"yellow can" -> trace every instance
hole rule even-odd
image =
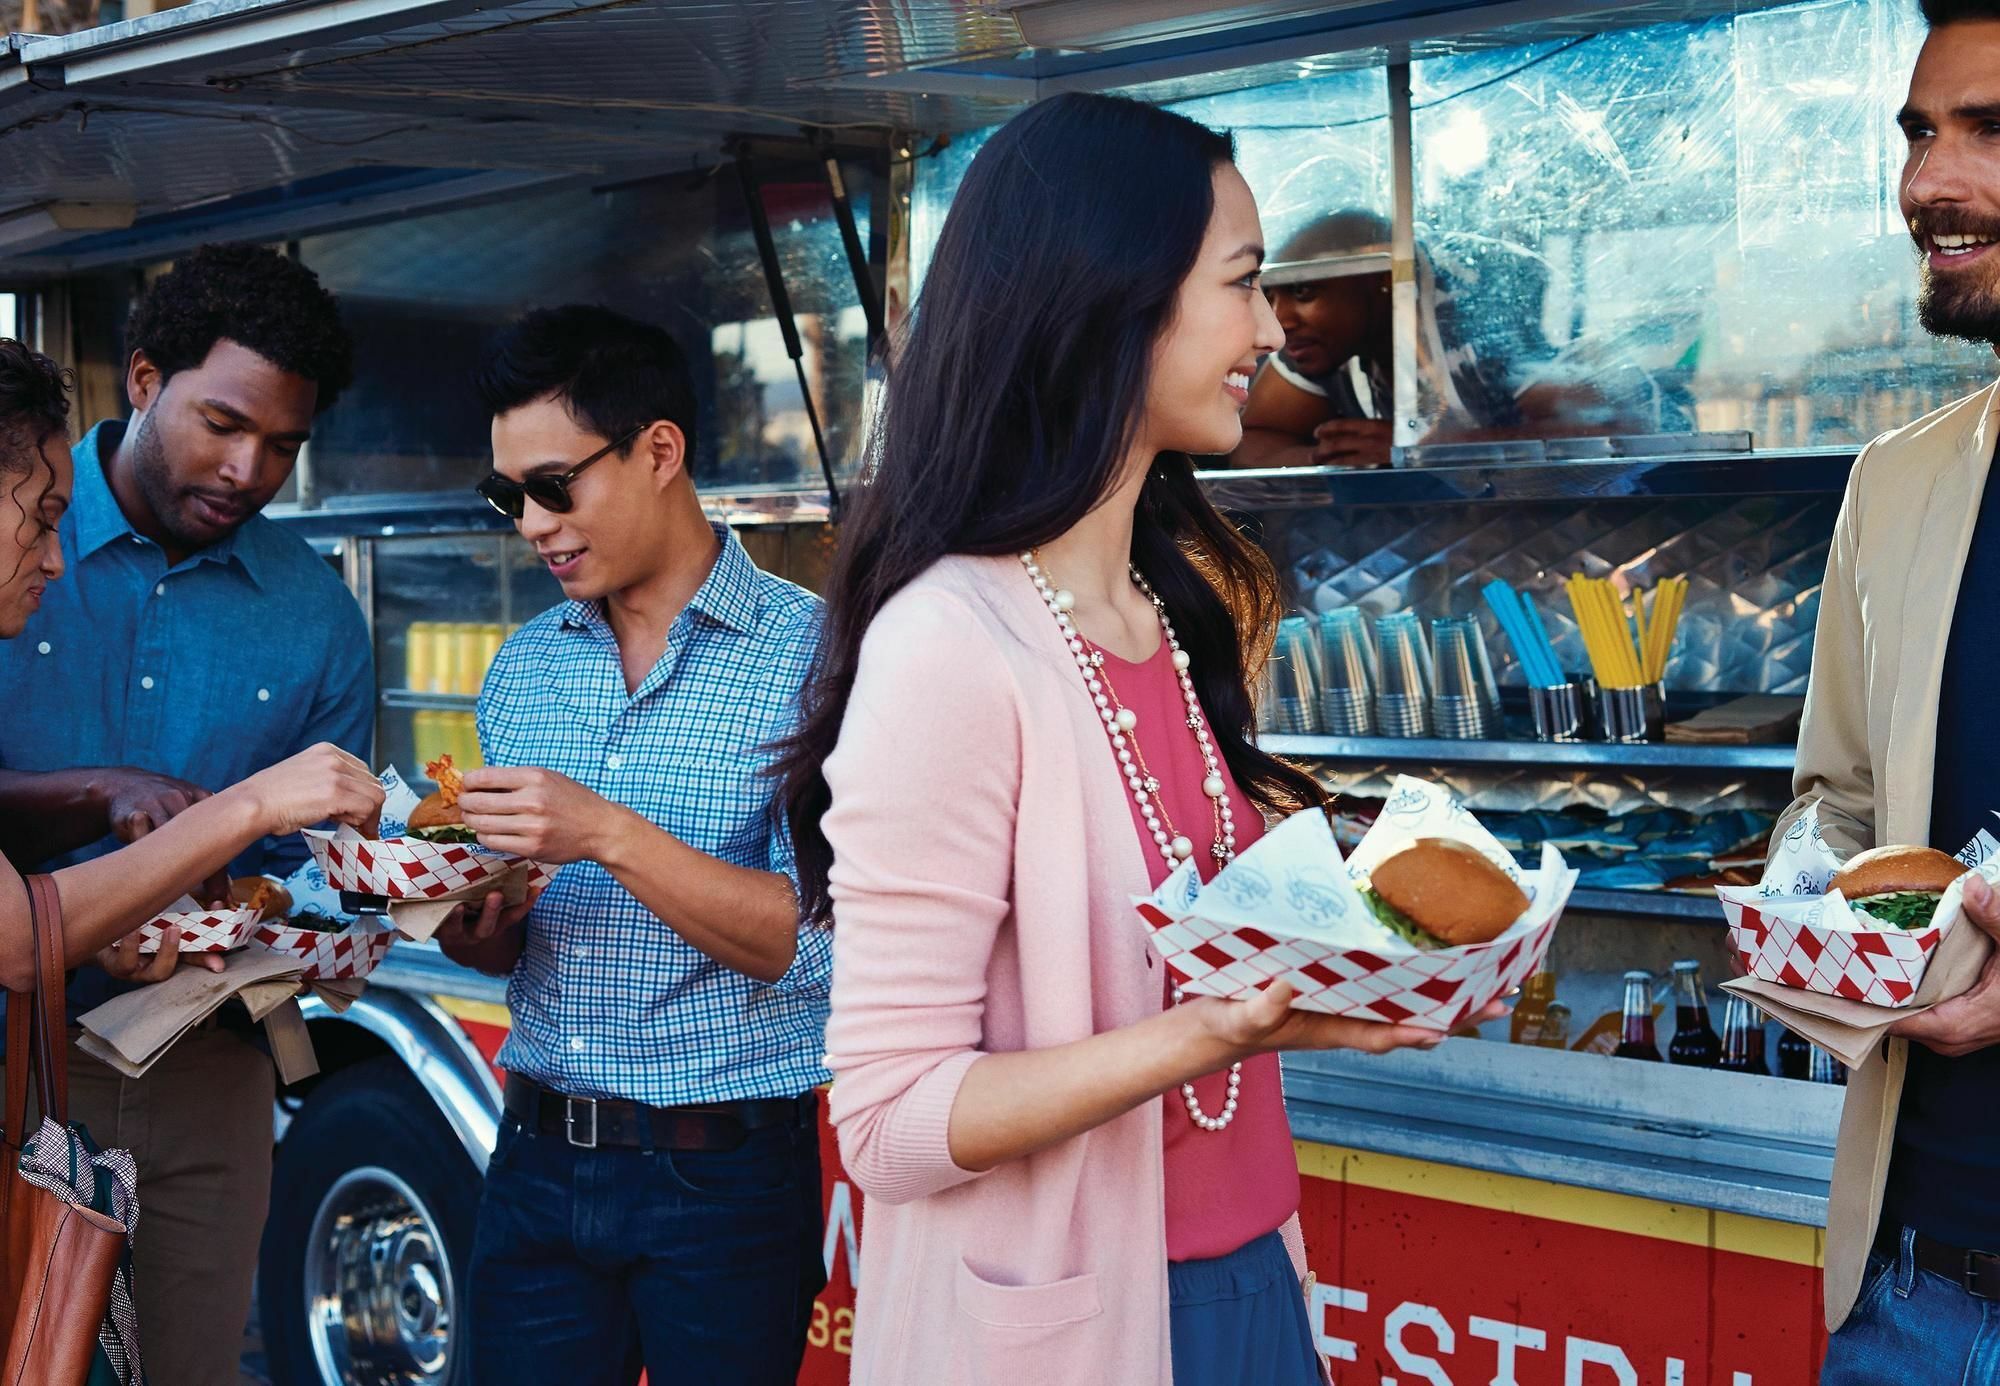
[[[480,626],[480,665],[482,686],[486,675],[490,670],[505,639],[504,627],[498,623],[489,623]]]
[[[485,669],[482,659],[482,627],[476,623],[465,622],[453,624],[454,666],[456,682],[449,691],[461,695],[478,694]]]
[[[405,654],[406,666],[403,686],[409,690],[419,692],[432,692],[435,672],[434,624],[426,621],[412,622],[407,628],[405,639]]]
[[[414,712],[412,719],[412,743],[417,764],[411,768],[412,775],[422,775],[424,765],[436,759],[447,749],[441,720],[446,714],[428,710]]]

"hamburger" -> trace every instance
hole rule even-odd
[[[1869,921],[1885,927],[1908,930],[1929,926],[1945,890],[1969,869],[1953,857],[1928,847],[1891,845],[1868,850],[1850,859],[1832,878],[1829,889],[1838,890],[1850,905]]]
[[[1488,942],[1506,931],[1528,909],[1530,901],[1516,882],[1475,848],[1456,840],[1424,837],[1378,863],[1361,894],[1381,924],[1421,951]]]
[[[231,879],[231,896],[235,907],[256,909],[258,922],[284,917],[293,906],[293,899],[281,884],[267,877],[253,876]]]
[[[426,764],[426,772],[440,787],[422,800],[411,813],[407,826],[407,836],[441,844],[471,844],[477,841],[476,834],[464,823],[458,801],[462,790],[462,774],[454,767],[451,755],[445,754]]]

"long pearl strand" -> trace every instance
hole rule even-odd
[[[1137,713],[1119,704],[1103,673],[1103,652],[1089,648],[1070,616],[1076,602],[1072,593],[1057,586],[1041,566],[1036,551],[1021,552],[1019,558],[1063,636],[1108,735],[1131,794],[1153,842],[1171,870],[1190,857],[1195,847],[1188,837],[1174,832],[1159,795],[1159,782],[1146,773],[1136,739]],[[1135,565],[1129,570],[1134,585],[1154,606],[1187,709],[1186,725],[1195,734],[1206,770],[1202,790],[1215,808],[1218,833],[1209,850],[1219,868],[1235,858],[1234,812],[1227,798],[1220,761],[1207,728],[1190,672],[1191,658],[1181,646],[1164,605]],[[1243,1064],[1238,1060],[1228,1071],[1226,1099],[1220,1114],[1212,1116],[1202,1111],[1193,1082],[1183,1084],[1180,1090],[1190,1121],[1201,1130],[1218,1133],[1232,1122],[1239,1107]],[[1186,998],[1177,986],[1172,997],[1177,1005]]]

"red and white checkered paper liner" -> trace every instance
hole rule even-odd
[[[329,980],[367,977],[380,964],[396,937],[393,931],[369,929],[357,926],[340,931],[314,931],[276,921],[256,928],[254,938],[267,949],[297,958],[304,964],[303,978],[307,980]]]
[[[438,844],[415,838],[366,839],[310,830],[303,835],[331,885],[338,890],[402,900],[438,899],[505,875],[527,859],[512,853],[486,851],[467,844]],[[540,863],[533,863],[528,884],[538,890],[552,878],[552,869]]]
[[[1893,1008],[1909,1004],[1921,983],[1926,968],[1947,929],[1938,923],[1919,930],[1836,928],[1810,922],[1816,911],[1784,908],[1815,903],[1798,899],[1747,901],[1723,897],[1721,901],[1740,968],[1747,975],[1789,987]]]
[[[1945,891],[1930,926],[1912,930],[1874,926],[1830,886],[1842,862],[1824,836],[1816,800],[1773,843],[1758,887],[1717,887],[1739,968],[1748,976],[1799,990],[1894,1008],[1911,1004],[1940,942],[1962,914],[1962,881]],[[2000,843],[1983,830],[1957,854],[1961,862],[1993,879]]]
[[[1152,939],[1180,986],[1191,993],[1246,1000],[1273,979],[1285,979],[1299,992],[1294,1006],[1328,1014],[1449,1031],[1494,1000],[1504,996],[1534,972],[1545,957],[1559,919],[1554,915],[1532,931],[1483,945],[1390,957],[1360,948],[1334,949],[1301,940],[1282,941],[1248,926],[1225,927],[1192,915],[1175,922],[1151,903],[1139,905],[1139,913],[1153,931]]]
[[[164,930],[170,926],[180,929],[179,952],[185,954],[229,951],[248,943],[256,930],[259,912],[245,907],[226,911],[196,910],[166,912],[140,927],[139,934],[139,953],[155,954],[161,946]]]
[[[1411,777],[1399,777],[1378,819],[1345,863],[1324,816],[1313,810],[1292,816],[1241,854],[1204,887],[1186,862],[1150,898],[1134,902],[1157,950],[1184,991],[1243,1000],[1280,977],[1296,989],[1295,1007],[1324,1013],[1449,1031],[1529,977],[1543,961],[1577,875],[1554,848],[1545,845],[1538,869],[1525,877],[1516,861],[1446,789]],[[1425,952],[1413,949],[1378,924],[1357,890],[1376,864],[1420,838],[1441,837],[1469,844],[1521,884],[1532,904],[1508,931],[1490,942]]]

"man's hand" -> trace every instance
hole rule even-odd
[[[1338,418],[1321,423],[1314,431],[1312,449],[1312,464],[1365,469],[1388,467],[1391,461],[1392,425],[1388,420]]]
[[[139,937],[136,930],[98,952],[95,962],[113,977],[121,980],[147,984],[160,982],[172,975],[182,960],[179,950],[181,936],[178,927],[164,928],[159,950],[151,955],[139,953]],[[187,954],[187,963],[218,973],[225,969],[224,958],[218,953]]]
[[[134,842],[196,803],[209,797],[209,791],[191,783],[168,776],[128,767],[101,770],[95,777],[104,799],[109,830],[125,843]]]
[[[210,795],[208,790],[177,778],[129,767],[118,767],[99,771],[94,778],[106,805],[106,819],[112,833],[123,843],[134,842]],[[196,886],[191,893],[204,902],[228,898],[230,880],[226,869]]]
[[[553,866],[590,859],[618,816],[627,811],[555,771],[532,768],[486,768],[466,772],[459,805],[465,823],[487,848],[515,853]]]
[[[1947,1058],[1961,1057],[2000,1042],[2000,898],[1982,877],[1968,877],[1964,892],[1964,910],[1966,917],[1997,943],[1972,987],[1961,995],[1893,1025],[1888,1033],[1913,1040]]]
[[[508,906],[501,891],[486,894],[476,914],[469,904],[456,907],[446,918],[432,936],[444,953],[454,961],[477,970],[497,974],[510,971],[521,950],[520,927],[540,891],[531,891],[519,905]]]

